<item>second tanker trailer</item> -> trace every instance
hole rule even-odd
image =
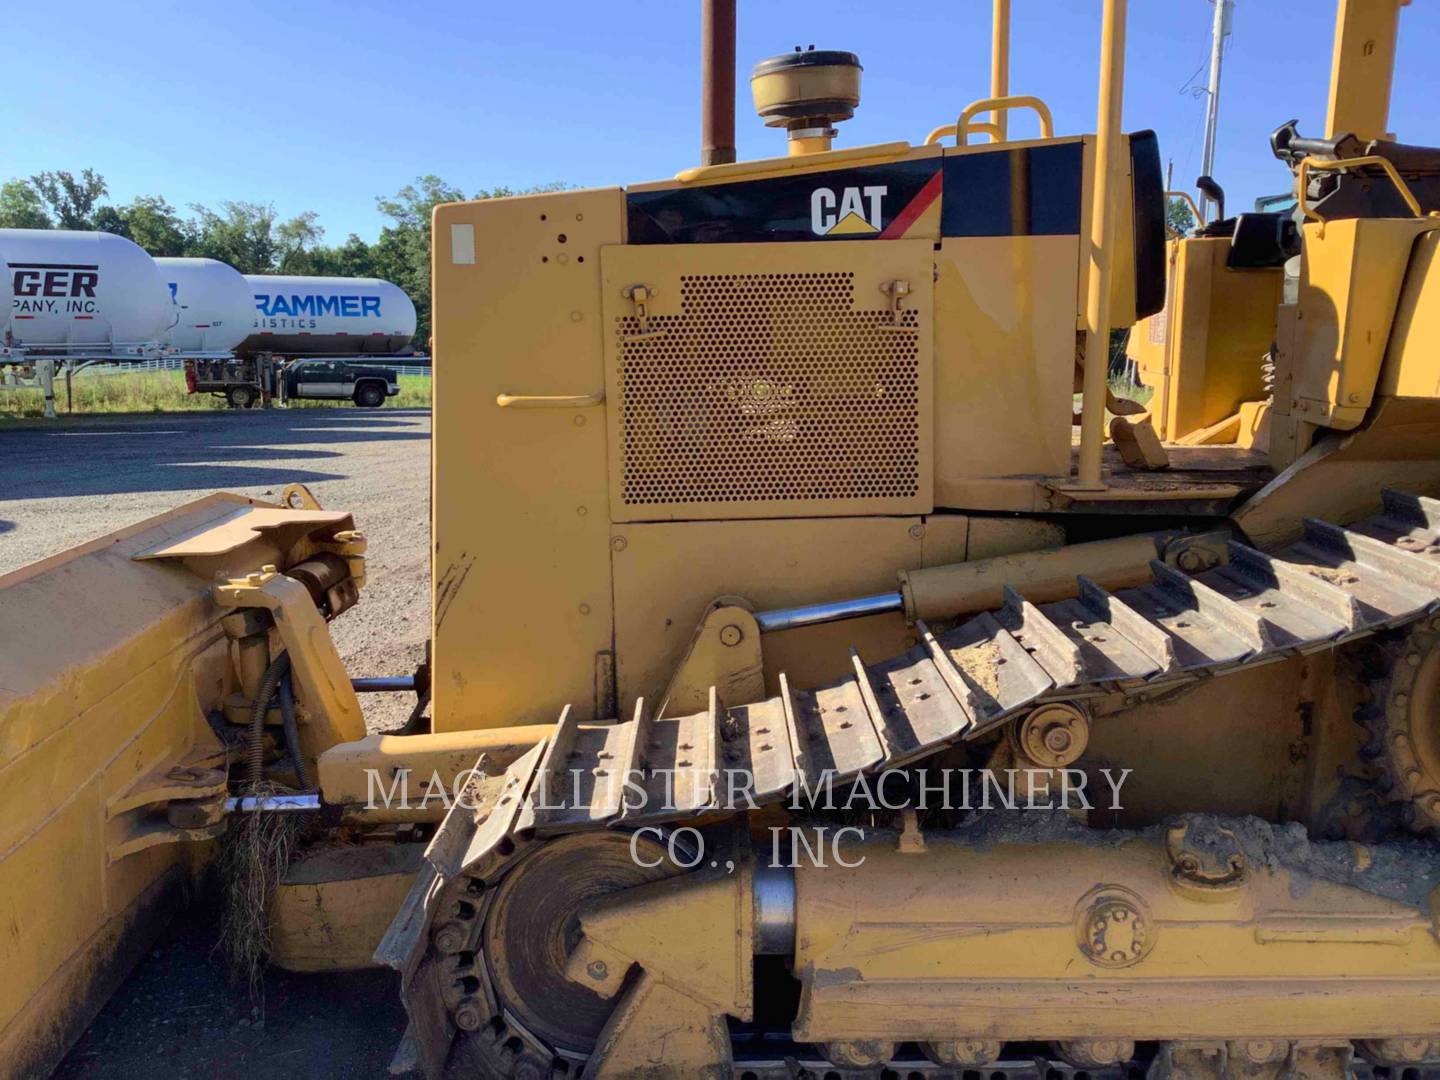
[[[312,277],[275,275],[245,275],[255,300],[251,331],[235,350],[240,355],[270,353],[288,356],[380,356],[407,353],[416,329],[416,311],[406,292],[390,282],[373,278]]]

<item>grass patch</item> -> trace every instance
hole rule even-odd
[[[1121,378],[1112,377],[1108,382],[1108,388],[1116,397],[1133,400],[1142,405],[1148,405],[1154,394],[1154,388],[1141,384],[1131,383]],[[1083,395],[1076,392],[1073,396],[1073,409],[1078,412],[1082,406]]]
[[[220,410],[227,407],[223,399],[206,393],[187,394],[183,372],[175,371],[96,373],[87,371],[75,376],[72,382],[73,414],[165,413]],[[44,401],[39,387],[0,387],[0,416],[20,419],[44,417]],[[401,374],[399,378],[400,394],[387,400],[387,407],[428,408],[431,404],[431,377]],[[63,377],[55,380],[56,408],[63,416],[68,410]],[[293,407],[335,407],[338,402],[305,400],[291,403]]]

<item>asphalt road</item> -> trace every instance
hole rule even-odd
[[[337,645],[352,675],[407,674],[422,656],[429,623],[428,552],[430,417],[428,411],[337,408],[88,418],[0,429],[0,574],[219,489],[273,498],[288,481],[305,482],[325,507],[350,510],[369,539],[369,582],[359,605],[331,624]],[[202,906],[179,917],[70,1053],[56,1075],[89,1080],[117,1080],[141,1075],[272,1080],[382,1076],[405,1027],[395,979],[386,971],[324,976],[267,975],[262,1001],[229,980],[215,947],[218,914]],[[361,696],[372,731],[403,722],[413,698],[389,694]]]

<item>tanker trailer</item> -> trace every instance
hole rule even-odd
[[[131,358],[155,354],[163,337],[175,322],[177,310],[156,261],[132,241],[109,233],[60,230],[0,229],[0,254],[8,263],[11,289],[9,332],[11,346],[32,354],[47,353],[67,357]]]
[[[182,354],[230,354],[251,331],[252,298],[249,285],[244,276],[228,264],[214,259],[166,257],[155,260],[166,280],[172,297],[180,310],[178,319],[165,335],[164,342],[166,347]]]
[[[414,306],[403,290],[389,282],[372,278],[315,277],[273,275],[245,275],[253,293],[254,308],[251,333],[236,350],[240,356],[267,353],[289,356],[374,356],[407,353],[417,325]]]

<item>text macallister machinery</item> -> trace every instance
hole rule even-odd
[[[322,839],[302,853],[271,902],[272,962],[302,971],[394,966],[411,1022],[396,1064],[454,1076],[790,1076],[794,1067],[941,1076],[982,1065],[1019,1076],[1039,1052],[1063,1072],[1342,1077],[1355,1060],[1402,1067],[1440,1058],[1440,508],[1440,150],[1399,143],[1386,129],[1400,0],[1339,0],[1326,131],[1278,130],[1273,150],[1293,175],[1300,214],[1240,213],[1170,237],[1156,137],[1120,129],[1126,2],[1104,0],[1097,131],[1057,135],[1043,101],[1009,92],[1009,2],[996,2],[992,91],[921,142],[833,148],[834,127],[859,105],[860,63],[848,52],[803,51],[761,62],[750,81],[759,113],[789,136],[787,157],[733,161],[734,2],[708,0],[704,163],[659,183],[443,205],[434,214],[433,619],[429,726],[371,736],[325,623],[356,602],[365,580],[364,534],[297,486],[277,505],[215,494],[0,579],[0,1072],[29,1076],[59,1059],[244,813],[318,812]],[[1067,772],[1098,795],[1090,813],[989,813],[923,803],[943,768]],[[1147,410],[1106,395],[1109,337],[1122,328],[1151,396]],[[860,825],[836,862],[772,855],[787,825],[816,835]],[[829,778],[841,802],[859,786],[886,795],[876,810],[795,807]],[[466,785],[456,806],[377,798],[436,778]],[[1126,777],[1118,810],[1103,798],[1102,771]],[[256,779],[296,793],[246,801]],[[726,797],[739,773],[754,807]]]

